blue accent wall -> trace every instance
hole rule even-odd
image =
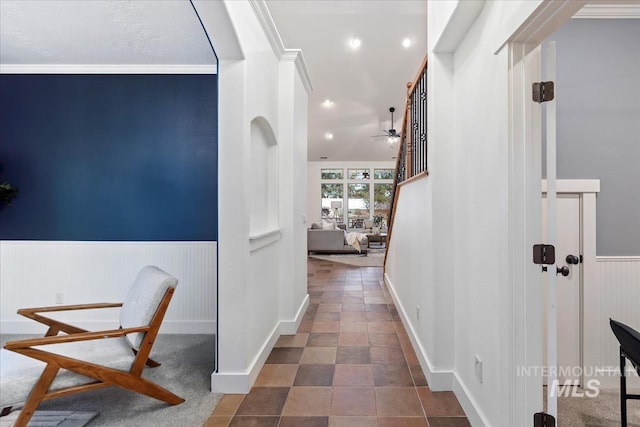
[[[3,168],[2,177],[20,190],[11,207],[0,209],[0,239],[95,241],[217,241],[217,75],[0,75],[0,163]]]

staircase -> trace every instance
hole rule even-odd
[[[407,92],[406,105],[403,117],[401,132],[401,139],[398,151],[392,194],[392,202],[390,206],[388,216],[389,220],[387,238],[387,249],[392,237],[393,225],[395,217],[395,211],[400,189],[402,184],[428,174],[427,163],[427,70],[428,61],[426,55],[414,80],[415,81],[407,83]]]

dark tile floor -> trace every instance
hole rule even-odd
[[[278,426],[283,427],[461,427],[470,425],[453,392],[431,392],[407,334],[382,280],[382,267],[357,267],[308,258],[308,291],[311,303],[295,336],[281,336],[248,395],[224,395],[204,427]]]

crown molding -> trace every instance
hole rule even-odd
[[[298,73],[300,77],[307,94],[310,94],[313,90],[311,81],[303,54],[302,50],[298,49],[286,49],[281,56],[281,61],[289,61],[294,62]]]
[[[573,16],[573,18],[594,19],[640,19],[640,4],[587,4]]]
[[[250,0],[249,2],[253,9],[260,24],[263,29],[275,55],[282,61],[294,61],[297,71],[308,94],[313,90],[310,78],[302,50],[298,49],[287,49],[285,48],[274,21],[268,9],[267,4],[264,0]]]
[[[253,9],[260,24],[263,29],[274,52],[277,57],[281,57],[285,50],[284,45],[265,1],[263,0],[250,0],[249,2]]]
[[[142,65],[116,64],[0,64],[0,74],[210,74],[217,74],[217,65],[213,64],[209,65]]]

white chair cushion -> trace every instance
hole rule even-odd
[[[146,266],[139,272],[124,301],[120,314],[120,325],[124,328],[143,326],[148,326],[167,290],[171,287],[175,288],[178,282],[177,279],[155,266]],[[134,334],[130,334],[126,337],[135,349],[139,349],[144,337],[144,333],[138,333]]]

